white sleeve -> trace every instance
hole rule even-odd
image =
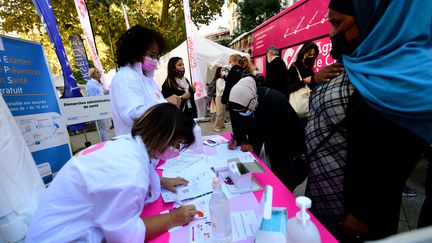
[[[122,80],[117,80],[117,84],[113,87],[112,86],[116,98],[113,105],[117,107],[120,117],[126,124],[132,126],[134,119],[138,117],[146,111],[153,103],[149,101],[150,97],[146,97],[146,94],[139,92],[140,89],[131,82],[125,79],[120,79]]]
[[[144,198],[145,190],[142,188],[124,185],[119,185],[119,188],[104,188],[91,193],[91,196],[94,208],[94,215],[95,223],[99,226],[103,233],[106,242],[144,242],[146,231],[144,223],[140,216],[144,206]]]

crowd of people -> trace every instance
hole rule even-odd
[[[338,61],[315,73],[313,68],[320,49],[312,42],[304,42],[291,66],[287,68],[276,47],[270,47],[267,52],[266,78],[258,77],[255,67],[248,57],[235,54],[230,56],[227,66],[217,68],[214,78],[215,132],[224,129],[228,110],[232,128],[232,136],[227,145],[229,150],[239,148],[243,151],[254,151],[289,189],[293,190],[308,177],[305,194],[314,202],[311,211],[340,242],[359,242],[381,238],[397,233],[403,186],[424,151],[430,151],[432,140],[432,87],[432,72],[427,67],[432,65],[432,16],[423,10],[432,7],[432,2],[408,1],[377,1],[375,5],[367,1],[330,0],[328,14],[331,30],[332,56]],[[183,59],[175,56],[169,60],[166,79],[160,91],[153,77],[159,56],[165,49],[165,42],[161,34],[153,30],[137,25],[122,34],[117,44],[116,59],[119,69],[113,80],[109,91],[116,137],[82,152],[68,162],[53,181],[34,217],[28,238],[40,242],[49,237],[58,241],[113,241],[126,239],[144,241],[176,225],[182,225],[191,221],[196,211],[193,205],[182,206],[170,212],[141,220],[140,215],[147,205],[159,197],[161,186],[175,192],[175,185],[188,184],[184,178],[164,178],[156,175],[155,166],[159,160],[169,158],[194,143],[193,130],[197,113],[194,98],[195,89],[186,77]],[[292,105],[293,94],[306,87],[307,113],[300,114]],[[95,69],[91,75],[94,80],[87,91],[90,96],[108,93],[101,88],[99,71]],[[421,226],[431,225],[430,195],[422,211]],[[57,219],[67,219],[67,223]]]

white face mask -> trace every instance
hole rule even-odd
[[[260,71],[256,70],[252,73],[256,76],[260,73],[258,72]]]

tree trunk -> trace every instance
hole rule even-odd
[[[161,17],[161,26],[165,26],[168,22],[169,6],[170,0],[163,0],[162,12]]]

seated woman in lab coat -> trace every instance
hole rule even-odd
[[[155,201],[160,196],[161,184],[154,165],[150,162],[152,158],[165,158],[175,150],[188,148],[195,140],[193,133],[194,122],[172,104],[164,103],[152,107],[134,121],[131,133],[116,137],[109,141],[97,144],[81,152],[78,156],[71,158],[59,172],[43,196],[32,220],[26,240],[28,242],[143,242],[167,230],[172,227],[189,223],[196,213],[195,206],[191,205],[181,207],[164,214],[144,218],[140,217],[146,205]]]

